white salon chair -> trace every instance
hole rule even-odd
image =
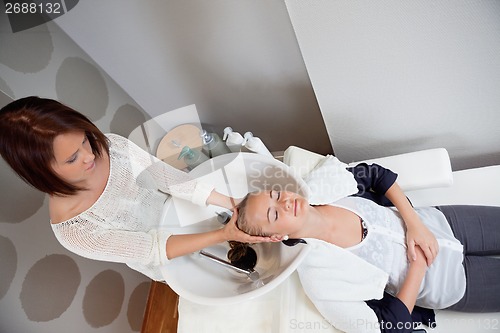
[[[303,292],[297,273],[293,273],[287,280],[266,295],[235,305],[213,306],[205,306],[192,303],[181,298],[179,305],[179,318],[178,333],[205,332],[223,333],[236,332],[283,333],[287,332],[300,333],[320,333],[339,332],[325,321]],[[471,204],[500,206],[500,166],[495,166],[452,172],[448,154],[443,148],[424,151],[365,161],[369,163],[377,163],[400,174],[397,181],[415,206],[423,206],[453,204]],[[446,333],[483,333],[500,330],[500,313],[470,314],[442,310],[437,312],[436,318],[438,327],[434,329],[425,328],[427,332]],[[284,162],[297,170],[300,174],[305,174],[314,167],[323,156],[295,147],[290,147],[285,153]]]

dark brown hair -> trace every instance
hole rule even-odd
[[[77,192],[84,189],[73,185],[63,180],[53,171],[52,164],[54,160],[53,143],[56,136],[72,132],[84,132],[89,141],[93,153],[97,156],[101,157],[103,153],[109,154],[109,144],[106,137],[87,117],[71,108],[55,100],[31,96],[14,101],[0,110],[0,153],[5,160],[18,175],[29,184],[41,191],[53,195],[73,195]]]

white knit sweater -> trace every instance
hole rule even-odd
[[[197,204],[204,205],[213,188],[206,184],[193,180],[184,172],[178,170],[152,156],[127,139],[114,134],[106,135],[110,141],[110,174],[105,189],[99,198],[89,209],[70,219],[60,223],[51,225],[56,237],[62,245],[70,251],[87,258],[115,262],[121,262],[155,280],[163,280],[159,266],[168,262],[166,254],[166,242],[171,233],[167,230],[159,227],[162,208],[169,195],[188,200]]]

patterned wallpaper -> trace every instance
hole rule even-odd
[[[140,331],[150,280],[122,264],[98,262],[79,257],[62,248],[53,235],[49,223],[46,197],[19,180],[0,158],[0,258],[0,333],[49,332],[63,332],[71,328],[71,332],[133,332]],[[55,24],[50,23],[13,34],[2,11],[0,15],[0,106],[20,97],[35,95],[57,99],[79,110],[95,122],[101,130],[128,136],[133,129],[149,119],[148,115],[62,31]]]

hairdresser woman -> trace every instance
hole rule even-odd
[[[217,192],[206,184],[190,179],[189,175],[158,160],[125,138],[112,134],[105,135],[84,115],[54,100],[35,97],[26,97],[13,102],[0,110],[0,154],[20,177],[39,190],[48,194],[51,226],[56,237],[65,248],[81,256],[98,260],[124,263],[154,280],[163,280],[159,267],[170,259],[190,253],[211,245],[230,240],[249,242],[269,241],[267,237],[252,237],[238,230],[235,225],[236,216],[222,229],[199,234],[173,235],[160,227],[160,218],[163,205],[170,195],[202,205],[212,204],[232,209],[231,199]]]

